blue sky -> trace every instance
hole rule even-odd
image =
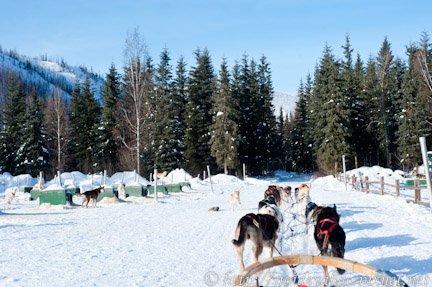
[[[313,72],[327,42],[337,57],[341,57],[346,34],[350,35],[354,53],[359,53],[365,62],[370,55],[376,55],[383,40],[387,35],[394,53],[405,60],[405,45],[419,40],[422,32],[432,33],[431,21],[432,1],[366,0],[283,0],[279,1],[265,0],[216,0],[212,1],[200,0],[116,0],[75,0],[71,1],[49,0],[16,0],[0,2],[0,45],[5,49],[16,49],[18,53],[30,56],[39,56],[45,54],[54,59],[62,58],[71,65],[83,65],[104,76],[113,62],[119,70],[124,64],[123,54],[127,32],[138,27],[147,44],[150,54],[156,63],[163,48],[168,48],[174,67],[179,57],[183,54],[190,67],[195,65],[193,53],[197,48],[208,48],[217,72],[222,58],[226,57],[230,67],[245,54],[258,60],[262,55],[266,56],[271,65],[275,91],[293,92],[298,89],[300,79]]]

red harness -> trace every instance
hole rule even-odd
[[[323,235],[329,235],[334,229],[338,223],[337,222],[334,218],[326,218],[319,221],[319,223],[318,236]]]

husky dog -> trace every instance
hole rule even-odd
[[[244,270],[245,267],[243,259],[244,248],[247,240],[252,241],[253,258],[254,262],[257,262],[259,257],[263,251],[263,247],[268,247],[270,250],[270,256],[273,256],[276,241],[278,236],[277,235],[279,227],[279,221],[275,215],[265,214],[260,214],[248,213],[240,219],[236,228],[236,239],[231,240],[235,246],[237,255],[240,262],[240,269]],[[268,208],[266,212],[271,211]]]
[[[120,183],[117,184],[118,192],[118,197],[123,199],[129,197],[129,196],[126,192],[124,184]]]
[[[310,189],[309,185],[303,184],[295,190],[295,196],[297,208],[297,213],[303,215],[305,214],[307,206],[308,203],[312,201],[311,200],[309,193]]]
[[[18,187],[11,187],[13,188],[8,188],[5,193],[4,200],[5,204],[11,204],[12,201],[16,194],[18,190]]]
[[[274,198],[276,202],[276,206],[280,207],[281,203],[282,199],[281,201],[280,187],[279,187],[275,185],[269,185],[267,189],[264,194],[264,199],[266,199],[270,197],[274,197]]]
[[[236,210],[237,210],[238,206],[241,205],[240,198],[240,191],[238,190],[234,190],[236,191],[231,192],[229,196],[229,202],[233,211]]]
[[[337,212],[336,204],[332,207],[323,207],[317,215],[315,228],[314,233],[314,238],[321,255],[344,258],[346,237],[345,233],[343,229],[339,224],[340,216]],[[323,266],[326,281],[327,283],[328,277],[328,266]],[[337,267],[338,274],[342,274],[346,271]]]
[[[280,193],[282,200],[287,201],[285,202],[290,202],[291,198],[291,193],[292,187],[290,186],[286,186],[281,189]]]
[[[100,186],[100,187],[87,191],[78,194],[81,194],[83,198],[82,206],[88,207],[89,202],[92,201],[92,206],[96,208],[96,204],[97,200],[99,194],[104,191],[104,190],[103,186]]]

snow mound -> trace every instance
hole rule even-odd
[[[219,174],[218,175],[212,176],[211,175],[211,179],[212,183],[219,184],[239,184],[243,183],[243,181],[236,177],[231,175]],[[204,181],[209,182],[209,178],[208,178]]]
[[[126,171],[124,172],[118,172],[114,174],[109,178],[107,180],[107,184],[115,185],[116,186],[119,184],[132,185],[132,183],[138,183],[139,185],[143,185],[145,186],[149,184],[149,181],[135,172],[133,171]]]

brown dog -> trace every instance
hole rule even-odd
[[[83,197],[82,207],[83,206],[88,207],[89,202],[91,201],[93,202],[92,205],[93,207],[97,207],[96,206],[97,199],[99,194],[104,191],[104,189],[101,185],[100,187],[87,191],[83,192],[85,193],[80,193]]]
[[[270,185],[264,194],[264,199],[266,199],[270,197],[274,197],[276,204],[277,207],[280,207],[282,200],[280,191],[280,187],[279,187],[275,185]]]
[[[279,227],[279,222],[275,215],[265,214],[258,214],[248,213],[240,219],[236,228],[235,237],[232,241],[236,249],[236,252],[240,262],[240,269],[244,270],[245,267],[243,259],[244,250],[247,240],[251,240],[253,253],[252,254],[254,263],[257,262],[259,257],[263,251],[263,247],[267,247],[270,248],[270,256],[272,257],[278,235],[277,235]]]

